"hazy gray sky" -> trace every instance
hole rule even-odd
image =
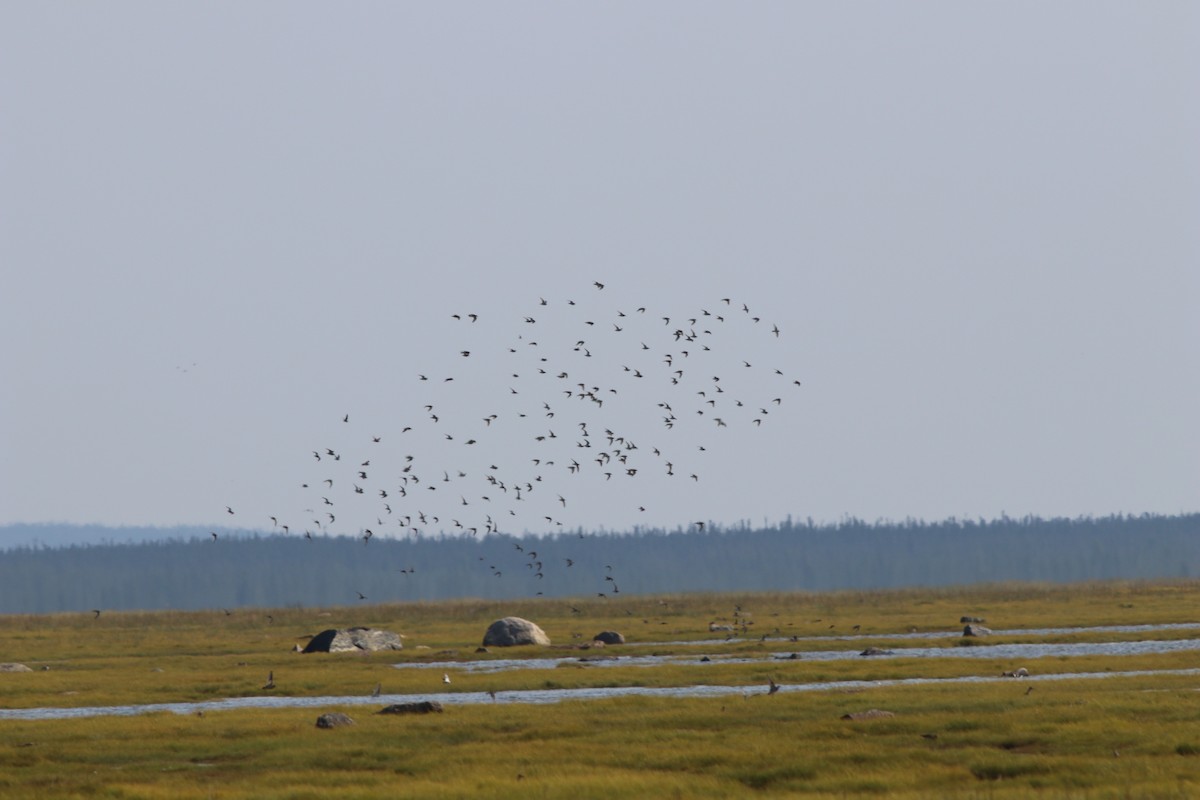
[[[418,511],[479,526],[489,513],[507,530],[751,520],[1089,514],[1196,511],[1200,474],[1200,16],[1194,3],[685,3],[5,3],[0,9],[0,521],[271,526],[270,515],[299,532],[336,507],[335,532],[403,533],[398,517]],[[636,476],[590,460],[608,443],[602,429],[637,437]],[[483,481],[493,465],[509,489],[537,472],[545,479],[515,507],[511,493]],[[561,393],[578,379],[601,388],[606,405]],[[363,496],[351,492],[361,460],[373,461]],[[426,479],[398,498],[405,463]],[[670,384],[667,353],[690,369],[682,384]],[[688,357],[672,331],[698,328]],[[661,401],[683,419],[667,431]]]

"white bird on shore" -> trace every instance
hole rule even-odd
[[[443,684],[449,685],[451,682],[450,676],[449,675],[444,673],[443,678],[442,680]]]

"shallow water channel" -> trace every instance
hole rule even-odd
[[[499,659],[480,661],[454,661],[416,662],[392,665],[398,669],[427,669],[478,674],[524,669],[553,669],[564,663],[582,663],[592,667],[621,666],[695,665],[701,667],[709,663],[750,663],[768,660],[836,661],[863,658],[862,652],[856,649],[833,651],[798,651],[789,655],[737,656],[715,655],[649,655],[641,656],[591,655],[575,655],[553,658]],[[1017,660],[1061,656],[1105,655],[1115,656],[1166,653],[1200,649],[1200,639],[1114,642],[1110,643],[1010,643],[971,647],[930,647],[896,648],[872,658],[929,658],[1006,659]]]
[[[482,692],[441,692],[417,694],[385,694],[378,696],[248,697],[209,701],[98,707],[0,709],[0,719],[39,720],[133,715],[166,712],[183,715],[203,712],[253,708],[317,708],[335,706],[375,706],[432,700],[448,705],[503,703],[547,704],[571,700],[588,700],[630,696],[659,697],[750,696],[766,692],[766,687],[735,685],[696,685],[683,687],[608,687],[497,692],[495,696]],[[746,663],[780,660],[827,661],[864,658],[860,650],[800,651],[786,656],[776,653],[754,657],[718,655],[620,656],[610,654],[546,658],[408,663],[392,665],[398,669],[428,669],[454,673],[487,673],[523,669],[554,669],[565,663],[580,663],[594,667],[617,666],[695,665],[699,669],[710,663]],[[915,658],[1008,659],[1016,668],[1021,660],[1058,656],[1150,654],[1200,650],[1200,639],[1098,643],[1011,643],[970,647],[918,647],[894,649],[871,659]],[[991,675],[950,678],[911,678],[869,681],[838,681],[782,685],[781,692],[859,689],[883,686],[978,683],[1015,680]],[[1200,675],[1200,668],[1190,669],[1053,674],[1014,679],[1025,682],[1146,675]],[[1024,630],[1021,634],[1045,634],[1154,631],[1198,628],[1198,624]],[[957,634],[906,634],[904,638],[927,639],[959,635]],[[728,643],[725,639],[673,644],[703,644],[717,646]],[[836,637],[839,641],[885,637]],[[888,634],[889,641],[902,636]],[[815,637],[828,642],[831,637]]]

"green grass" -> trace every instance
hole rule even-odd
[[[1000,659],[907,659],[887,657],[825,662],[774,659],[794,651],[888,646],[888,636],[910,629],[960,631],[959,615],[981,616],[1009,634],[980,642],[1050,640],[1012,631],[1043,627],[1189,622],[1200,603],[1200,583],[1123,583],[1068,586],[994,586],[932,591],[638,597],[621,600],[478,602],[236,612],[21,616],[0,617],[3,660],[27,663],[36,672],[0,674],[0,705],[7,708],[171,702],[257,695],[268,671],[274,671],[278,695],[366,695],[377,682],[389,693],[537,689],[545,687],[743,685],[749,694],[697,699],[630,697],[540,706],[502,703],[447,707],[442,715],[378,716],[376,706],[211,712],[35,721],[0,720],[0,798],[127,798],[520,797],[620,798],[679,797],[1099,798],[1200,796],[1200,677],[1167,675],[874,687],[765,695],[765,684],[985,675],[1024,665],[1035,674],[1197,667],[1195,653],[1110,657],[1047,658],[1013,664]],[[606,629],[621,630],[631,643],[597,652],[612,654],[732,654],[754,659],[751,663],[625,667],[578,666],[484,674],[455,673],[452,686],[441,686],[441,671],[392,669],[394,662],[583,655],[564,646]],[[349,625],[382,627],[406,634],[406,651],[371,655],[298,655],[289,651],[306,634]],[[537,621],[557,646],[473,653],[488,623],[509,613]],[[821,642],[721,642],[699,648],[651,643],[713,639],[706,625],[715,619],[731,623],[738,604],[752,635],[825,636]],[[358,724],[332,731],[315,728],[317,714],[335,709],[349,714]],[[841,715],[873,708],[889,710],[895,717],[847,722]],[[855,625],[871,638],[850,643],[832,638]],[[1096,636],[1072,633],[1055,641],[1090,641]],[[956,636],[923,645],[956,647]]]

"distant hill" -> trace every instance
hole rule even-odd
[[[0,542],[26,542],[0,551],[0,613],[42,613],[93,609],[186,609],[252,606],[320,606],[372,602],[389,602],[469,597],[586,596],[707,591],[780,591],[958,585],[1004,581],[1069,582],[1098,579],[1189,578],[1200,573],[1200,514],[1062,519],[1021,519],[876,522],[849,519],[830,525],[788,522],[767,528],[739,527],[595,534],[582,531],[539,538],[492,534],[482,538],[430,537],[401,540],[287,536],[248,532],[222,532],[217,540],[198,528],[106,528],[97,526],[23,525],[0,527]]]

